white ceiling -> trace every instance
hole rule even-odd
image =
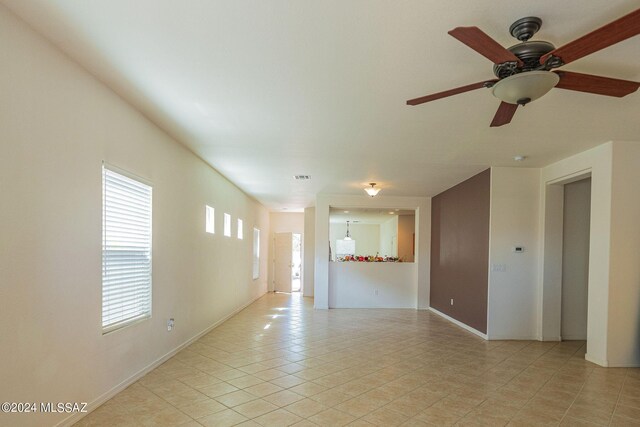
[[[488,127],[499,103],[487,90],[479,90],[415,107],[405,106],[405,100],[493,77],[491,62],[446,34],[452,27],[477,25],[506,47],[517,43],[508,33],[508,26],[518,18],[533,15],[543,18],[542,30],[534,37],[562,45],[639,7],[636,0],[550,0],[519,2],[508,0],[407,1],[357,0],[289,1],[261,0],[0,0],[93,74],[249,194],[271,209],[299,209],[313,204],[316,193],[366,194],[361,190],[370,181],[378,182],[386,195],[429,197],[492,165],[539,167],[610,140],[640,140],[640,92],[618,99],[557,89],[517,112],[512,124],[497,128]],[[568,65],[564,69],[640,81],[640,37],[636,37]],[[295,182],[294,174],[311,174],[309,182]],[[528,155],[524,164],[515,164],[513,155]]]

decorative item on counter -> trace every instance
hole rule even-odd
[[[373,256],[371,255],[365,256],[361,255],[357,256],[353,255],[346,255],[343,257],[338,257],[336,262],[403,262],[402,258],[394,257],[382,257],[377,255]]]

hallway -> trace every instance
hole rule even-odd
[[[585,342],[485,341],[426,311],[404,310],[314,310],[312,301],[297,294],[270,294],[264,296],[119,394],[79,422],[78,426],[222,426],[346,425],[361,426],[492,425],[640,425],[640,369],[603,369],[584,360]]]

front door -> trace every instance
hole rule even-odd
[[[288,232],[289,233],[275,233],[275,272],[274,276],[275,284],[274,289],[278,292],[292,292],[292,272],[293,262],[292,258],[293,254],[292,248],[293,244],[293,240],[292,233]]]

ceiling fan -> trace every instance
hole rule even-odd
[[[590,54],[634,36],[640,33],[640,8],[598,29],[559,48],[546,41],[528,41],[541,28],[542,20],[536,17],[526,17],[518,20],[509,27],[510,34],[522,42],[506,49],[477,27],[458,27],[448,32],[452,36],[495,63],[493,69],[496,78],[413,99],[407,101],[407,105],[416,105],[481,88],[492,88],[492,94],[502,101],[491,123],[492,128],[510,123],[518,107],[540,98],[554,87],[609,96],[622,97],[636,91],[640,84],[636,82],[567,71],[551,71]]]

